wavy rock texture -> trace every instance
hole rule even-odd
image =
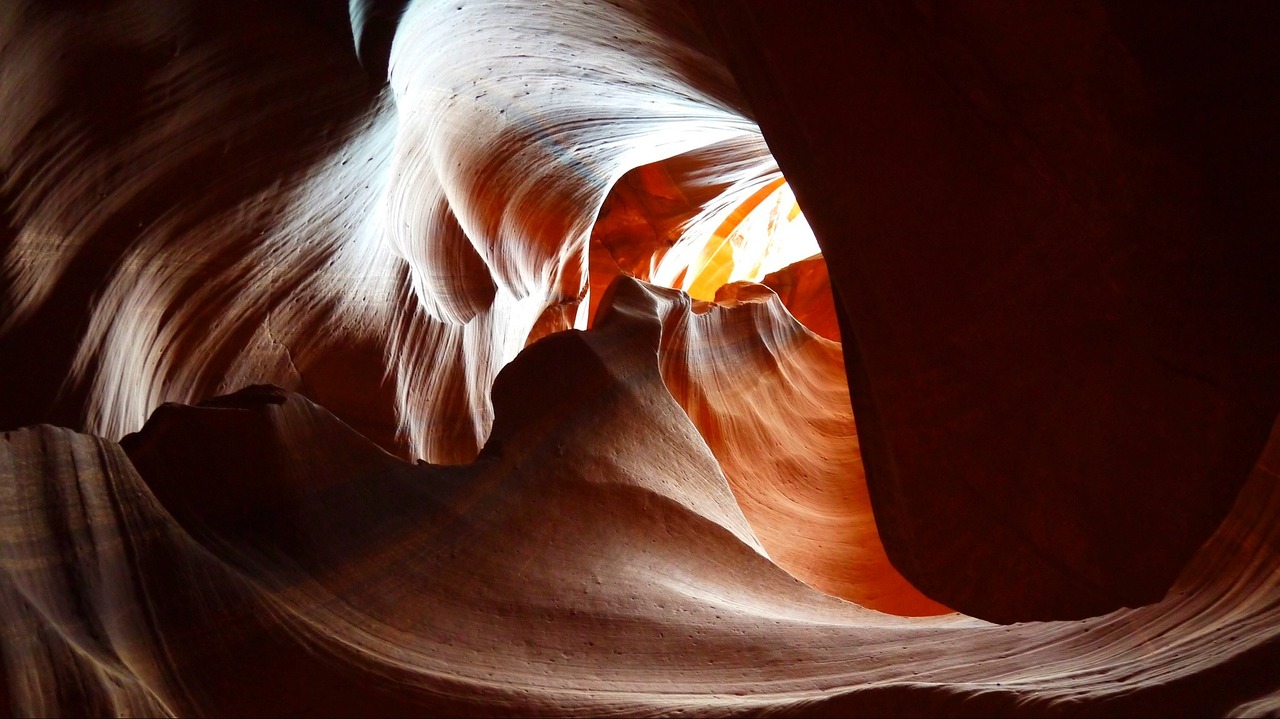
[[[0,594],[0,706],[17,715],[1145,715],[1273,715],[1280,710],[1280,275],[1273,234],[1277,213],[1274,9],[1119,5],[817,4],[810,6],[660,2],[223,2],[120,0],[75,7],[13,0],[0,6]],[[769,241],[747,231],[797,217],[801,202],[823,253],[740,282]]]
[[[839,346],[817,337],[797,322],[771,291],[756,284],[756,297],[742,300],[749,288],[740,288],[737,302],[695,306],[687,294],[621,279],[610,297],[622,307],[608,305],[596,322],[604,327],[619,313],[631,312],[633,306],[646,307],[663,322],[658,357],[667,389],[688,415],[715,456],[751,526],[774,561],[815,588],[877,610],[906,615],[945,614],[949,609],[919,594],[890,564],[878,537],[865,482]]]
[[[24,510],[5,519],[25,540],[5,546],[5,612],[15,622],[5,636],[10,690],[21,713],[108,712],[240,713],[279,712],[379,714],[408,712],[560,714],[779,711],[785,714],[1002,714],[1247,713],[1274,685],[1280,556],[1277,433],[1226,521],[1160,604],[1086,620],[1000,626],[962,617],[896,618],[835,600],[799,583],[762,556],[709,450],[662,387],[654,347],[662,320],[634,304],[604,330],[550,337],[520,356],[498,379],[495,432],[477,463],[455,468],[413,465],[387,455],[314,404],[279,389],[251,389],[195,407],[167,405],[123,445],[47,426],[7,433],[4,446],[6,505]],[[633,432],[638,415],[650,431]]]

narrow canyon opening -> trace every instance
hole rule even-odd
[[[0,716],[173,716],[1280,715],[1280,296],[1277,183],[1278,4],[860,2],[714,3],[677,0],[106,0],[72,3],[0,1],[0,648]]]
[[[624,275],[685,292],[697,302],[695,312],[704,310],[703,301],[728,303],[767,295],[759,286],[770,289],[801,324],[821,337],[839,342],[839,332],[825,260],[790,186],[770,159],[752,168],[733,167],[718,175],[719,166],[700,166],[734,151],[733,143],[634,168],[622,176],[609,192],[591,232],[589,262],[591,305],[587,316],[594,318],[600,296],[615,276]]]

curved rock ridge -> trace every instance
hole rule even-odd
[[[816,256],[795,263],[765,276],[761,282],[775,292],[792,315],[807,328],[822,337],[837,342],[841,341],[839,325],[834,307],[828,270],[824,258]]]
[[[391,53],[389,77],[398,119],[384,232],[406,266],[414,301],[398,301],[391,355],[396,359],[401,417],[419,455],[431,461],[461,461],[474,456],[493,420],[488,395],[495,374],[532,338],[572,326],[585,326],[589,304],[588,238],[608,191],[627,171],[652,162],[738,139],[749,142],[755,163],[772,164],[755,124],[744,115],[730,74],[706,52],[697,20],[683,3],[584,3],[572,6],[489,3],[412,3],[401,19]],[[757,178],[720,178],[720,194],[742,194]],[[456,434],[438,438],[442,427],[463,427]],[[711,158],[702,159],[701,175],[709,175]]]
[[[1277,688],[1273,668],[1280,650],[1279,430],[1226,521],[1160,604],[1086,620],[1001,626],[955,615],[932,618],[894,617],[835,600],[794,580],[765,557],[736,507],[710,449],[662,385],[656,342],[662,323],[654,304],[626,303],[598,330],[557,334],[531,346],[498,378],[494,436],[471,466],[412,465],[387,454],[305,398],[272,387],[254,388],[198,406],[167,405],[121,447],[113,442],[47,426],[8,432],[0,443],[6,527],[21,529],[22,542],[5,543],[0,587],[7,624],[3,636],[7,688],[18,714],[110,713],[161,714],[372,714],[403,713],[564,715],[777,712],[785,715],[914,714],[1249,714],[1264,708]],[[635,433],[637,412],[649,431]]]
[[[594,317],[599,300],[614,277],[621,274],[673,288],[686,289],[702,274],[706,274],[704,253],[721,227],[736,228],[733,215],[757,195],[777,187],[784,179],[761,136],[745,135],[632,169],[616,181],[605,200],[592,229],[589,257],[591,293],[590,317]],[[698,299],[710,300],[705,294]]]
[[[720,464],[748,521],[774,562],[811,586],[866,607],[900,615],[943,614],[951,610],[923,596],[892,567],[880,541],[867,490],[839,345],[816,336],[793,318],[776,295],[762,285],[735,285],[736,297],[710,305],[692,300],[686,293],[619,278],[602,308],[594,326],[607,329],[617,316],[630,317],[642,307],[662,320],[659,359],[667,389],[689,416]]]
[[[368,320],[382,312],[395,273],[378,265],[351,281],[353,247],[376,228],[379,203],[394,125],[381,118],[389,104],[369,85],[349,51],[349,28],[328,25],[328,15],[251,3],[168,2],[162,12],[147,3],[123,2],[76,8],[17,2],[0,7],[0,62],[13,82],[2,83],[5,232],[1,233],[0,375],[25,379],[6,384],[0,426],[50,421],[115,439],[138,428],[163,401],[193,402],[261,380],[304,390],[357,422],[370,436],[396,441],[395,407],[352,400],[352,395],[394,394],[394,383],[384,388],[386,329]],[[320,380],[337,365],[352,369],[346,386]]]
[[[279,0],[116,0],[71,4],[0,2],[0,715],[193,715],[1272,715],[1280,708],[1280,486],[1280,293],[1278,96],[1280,5],[894,3],[738,4],[656,0]],[[767,233],[800,216],[801,202],[822,252],[773,271],[738,249],[779,250]]]
[[[166,401],[192,402],[259,381],[306,391],[397,452],[443,463],[473,459],[492,422],[489,392],[497,372],[534,336],[586,322],[587,240],[607,192],[630,169],[709,146],[685,165],[706,222],[778,173],[724,66],[706,53],[698,22],[682,3],[583,3],[570,8],[494,1],[459,4],[411,2],[397,21],[385,89],[372,85],[350,48],[351,32],[287,4],[273,9],[185,2],[156,15],[143,3],[110,3],[81,16],[24,2],[7,5],[2,62],[23,83],[6,83],[5,193],[9,234],[2,238],[6,312],[2,328],[6,369],[31,373],[33,381],[7,404],[4,426],[51,420],[115,439],[140,427],[151,409]],[[329,375],[346,365],[368,395],[391,395],[377,411]],[[380,26],[396,13],[379,5],[355,14]],[[87,35],[74,56],[58,54],[77,33]]]

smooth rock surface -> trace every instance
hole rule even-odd
[[[683,2],[109,0],[75,5],[9,0],[0,13],[0,715],[649,715],[1264,716],[1278,711],[1280,654],[1280,282],[1277,10],[1269,5]],[[812,229],[821,250],[791,240]]]

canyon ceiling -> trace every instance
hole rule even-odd
[[[680,0],[0,1],[0,715],[918,716],[1280,715],[1280,8],[1276,3],[702,2]]]

